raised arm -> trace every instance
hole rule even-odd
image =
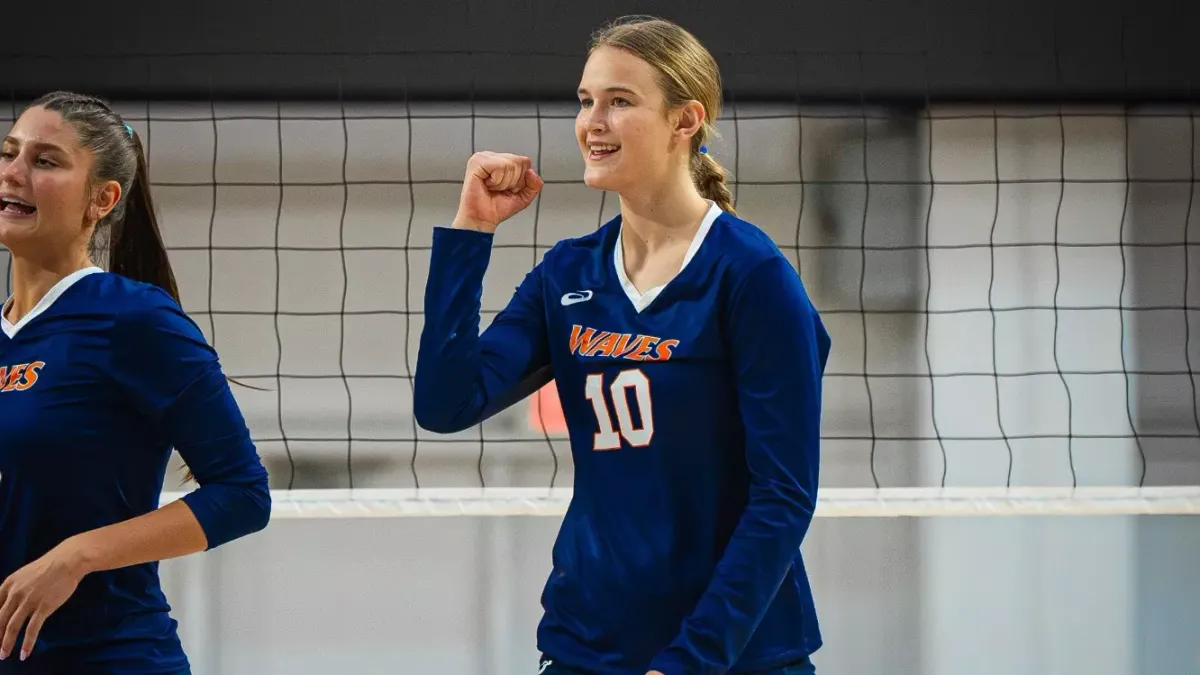
[[[543,186],[527,157],[485,152],[475,154],[468,162],[456,218],[451,227],[434,228],[429,275],[425,291],[424,326],[421,336],[414,386],[414,416],[421,427],[441,434],[464,430],[528,396],[551,379],[542,290],[542,265],[529,272],[504,310],[496,316],[480,336],[480,299],[496,226],[530,204]]]
[[[527,396],[550,380],[549,355],[541,288],[541,265],[528,273],[505,308],[480,336],[480,302],[483,276],[488,263],[493,235],[480,231],[439,227],[434,230],[429,277],[425,294],[425,322],[421,336],[415,378],[414,414],[420,427],[443,434],[466,429]]]
[[[745,453],[750,475],[749,497],[747,506],[708,587],[672,645],[656,658],[650,670],[671,673],[724,672],[738,659],[794,563],[816,508],[819,470],[822,379],[831,341],[792,266],[780,256],[759,264],[734,294],[728,316],[740,411],[745,429]]]

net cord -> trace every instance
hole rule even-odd
[[[1000,487],[960,488],[826,488],[819,493],[815,517],[1060,516],[1169,515],[1200,515],[1200,486],[1133,487]],[[573,488],[489,488],[342,489],[274,490],[272,519],[331,519],[464,516],[470,517],[563,516],[573,496]],[[163,505],[181,498],[186,493],[174,492],[162,494]]]

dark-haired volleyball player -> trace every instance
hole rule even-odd
[[[722,170],[704,148],[721,102],[720,74],[710,54],[688,33],[670,22],[621,21],[595,37],[581,80],[576,131],[590,187],[619,192],[621,214],[593,234],[559,242],[521,283],[507,308],[479,335],[481,287],[496,226],[531,203],[542,185],[526,157],[481,152],[469,160],[456,220],[435,230],[416,380],[415,414],[422,427],[439,432],[459,431],[490,416],[554,378],[569,428],[575,466],[575,492],[556,542],[538,635],[543,675],[638,675],[795,674],[815,672],[809,657],[822,643],[800,548],[814,512],[817,494],[822,380],[831,340],[794,269],[764,232],[734,215]]]
[[[103,101],[71,93],[52,93],[26,109],[4,139],[0,161],[0,241],[12,254],[13,294],[4,305],[0,341],[0,641],[0,675],[177,675],[190,670],[158,578],[158,561],[209,549],[264,528],[271,513],[267,477],[213,349],[180,307],[174,278],[158,231],[140,139]],[[177,449],[200,486],[182,499],[158,508],[172,447]],[[111,272],[93,265],[90,243],[101,236],[109,243]]]

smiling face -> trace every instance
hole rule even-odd
[[[576,121],[576,136],[585,161],[584,181],[590,187],[621,192],[637,185],[655,184],[667,173],[678,151],[687,152],[686,142],[681,149],[676,127],[679,114],[669,111],[655,70],[650,64],[625,50],[612,47],[600,47],[591,54],[582,73],[579,88],[580,109]]]
[[[721,111],[723,88],[717,62],[694,35],[671,21],[635,16],[616,20],[593,35],[579,85],[580,108],[576,121],[576,137],[585,161],[584,181],[591,187],[619,192],[623,200],[632,196],[654,200],[689,185],[727,211],[734,211],[723,168],[703,147],[715,134],[715,123]]]
[[[120,197],[120,185],[113,181],[97,186],[93,180],[94,153],[82,145],[75,127],[58,113],[36,106],[26,110],[5,137],[0,155],[0,243],[17,255],[46,254],[74,247],[81,242],[85,245],[95,222],[110,212]]]

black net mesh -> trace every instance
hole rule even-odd
[[[1186,107],[933,105],[919,108],[744,103],[732,92],[711,151],[730,171],[739,214],[766,230],[800,270],[833,335],[834,347],[826,382],[823,484],[832,486],[1196,484],[1200,435],[1196,366],[1200,359],[1200,295],[1194,110]],[[570,485],[571,458],[554,399],[545,392],[469,431],[444,437],[418,429],[412,417],[412,386],[432,228],[453,217],[464,163],[472,150],[491,149],[528,154],[547,183],[536,204],[501,227],[484,291],[484,325],[504,306],[517,282],[556,240],[589,232],[617,212],[617,199],[584,186],[573,134],[574,107],[560,102],[327,102],[117,102],[144,139],[165,234],[187,309],[216,346],[230,375],[257,389],[235,387],[276,488]]]

